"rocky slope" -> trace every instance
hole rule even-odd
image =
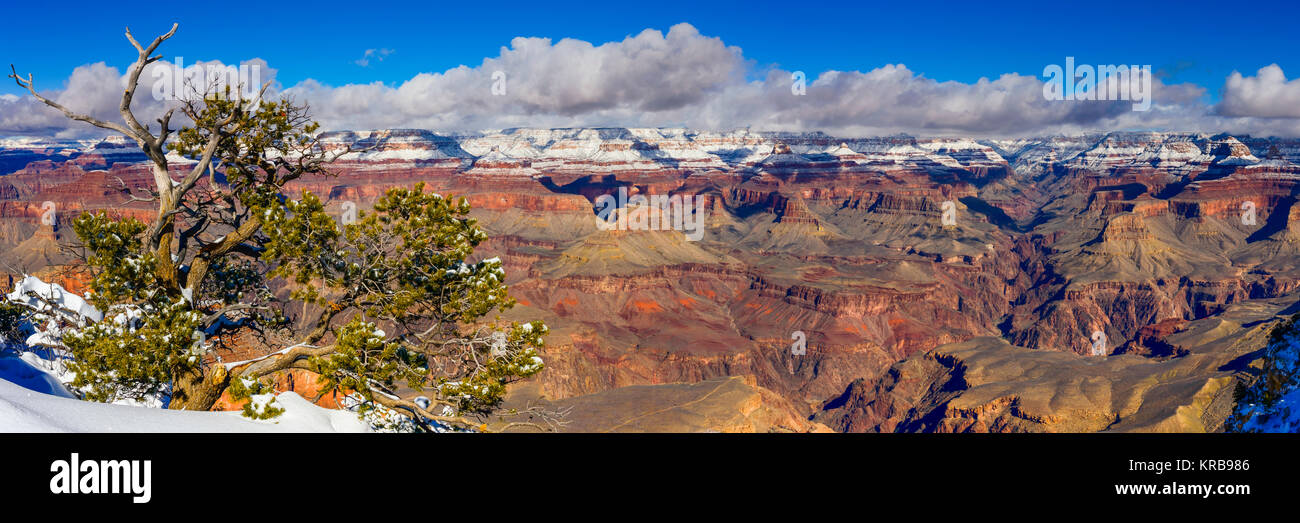
[[[1236,381],[1253,373],[1250,364],[1264,346],[1273,323],[1298,311],[1296,295],[1281,298],[1234,305],[1222,314],[1193,321],[1163,339],[1178,350],[1178,357],[1147,358],[1130,354],[1095,359],[1057,351],[1037,351],[1011,345],[1001,338],[983,337],[946,345],[899,362],[878,379],[854,381],[841,396],[829,401],[813,419],[843,432],[1083,432],[1106,431],[1143,432],[1219,431],[1232,409]]]

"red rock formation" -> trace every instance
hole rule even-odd
[[[427,190],[467,198],[490,237],[475,256],[500,256],[519,307],[507,315],[519,319],[543,318],[553,327],[538,385],[554,401],[635,385],[660,385],[750,375],[758,388],[780,395],[799,416],[811,415],[826,401],[847,395],[862,413],[830,425],[842,430],[877,429],[996,430],[1065,422],[1033,406],[1036,397],[1010,394],[963,406],[934,407],[942,423],[909,422],[907,407],[925,399],[928,384],[954,379],[952,361],[923,358],[936,347],[991,335],[1036,350],[1087,355],[1094,329],[1108,334],[1108,352],[1163,358],[1180,357],[1182,345],[1167,341],[1187,323],[1221,314],[1235,303],[1281,297],[1300,288],[1300,208],[1294,204],[1300,183],[1300,146],[1283,144],[1274,155],[1258,151],[1266,142],[1202,136],[1125,133],[1012,143],[902,137],[845,140],[818,134],[695,133],[670,130],[564,129],[458,136],[411,130],[329,134],[329,148],[354,141],[375,148],[339,161],[335,176],[294,181],[289,190],[323,194],[331,210],[348,200],[366,207],[389,188],[426,182]],[[153,182],[148,170],[105,152],[61,156],[52,148],[0,180],[0,240],[14,247],[32,238],[41,240],[16,251],[46,249],[55,242],[37,231],[44,200],[58,203],[61,228],[80,211],[106,209],[151,220],[148,205],[123,206],[119,186],[146,187]],[[687,241],[683,231],[600,231],[595,225],[594,200],[623,188],[630,194],[701,197],[707,211],[700,241]],[[286,375],[278,382],[308,396],[315,386],[308,376]],[[796,357],[789,349],[794,330],[807,335],[808,354]],[[1243,202],[1255,203],[1259,225],[1251,229],[1240,220]],[[946,202],[954,202],[955,223],[943,223]],[[238,359],[279,347],[244,347]]]

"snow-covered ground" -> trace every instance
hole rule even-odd
[[[284,410],[283,414],[271,420],[262,421],[245,418],[238,412],[188,412],[163,409],[157,404],[124,400],[116,404],[84,401],[66,387],[74,376],[55,358],[44,358],[52,352],[47,349],[39,352],[28,351],[18,352],[0,350],[0,432],[372,432],[370,425],[359,418],[355,412],[321,408],[292,391],[275,395],[276,405]]]
[[[61,361],[60,323],[79,325],[102,320],[102,314],[82,298],[56,284],[48,284],[35,277],[27,276],[15,286],[15,290],[3,298],[37,311],[31,319],[35,333],[23,340],[0,340],[0,432],[372,432],[372,425],[358,417],[357,412],[321,408],[291,391],[274,395],[275,405],[285,411],[271,420],[254,420],[243,417],[239,412],[186,412],[163,409],[165,398],[152,398],[148,401],[120,400],[112,404],[83,401],[69,386],[75,377]]]
[[[1239,405],[1238,409],[1251,415],[1243,424],[1242,430],[1248,432],[1293,433],[1300,432],[1300,385],[1294,384],[1282,391],[1282,396],[1269,406],[1250,404]],[[1286,376],[1300,376],[1300,329],[1293,329],[1283,337],[1282,342],[1269,348],[1275,367]]]
[[[257,421],[244,418],[237,412],[191,412],[90,402],[38,392],[7,380],[17,374],[19,358],[0,358],[0,368],[9,368],[0,381],[0,432],[370,432],[369,427],[353,412],[320,408],[293,392],[280,393],[276,399],[284,413],[273,420]],[[33,376],[32,385],[49,386],[43,379]],[[37,371],[42,376],[49,376]]]
[[[6,380],[27,389],[42,393],[66,398],[77,399],[76,395],[68,390],[64,384],[69,380],[60,379],[60,373],[67,369],[57,362],[43,359],[34,352],[25,352],[15,355],[7,351],[0,350],[0,380]]]

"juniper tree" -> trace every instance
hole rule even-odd
[[[149,127],[132,113],[131,104],[143,68],[161,59],[154,51],[176,33],[176,26],[144,47],[127,30],[126,37],[138,52],[120,102],[121,124],[76,113],[38,93],[31,77],[9,76],[38,100],[72,118],[134,139],[149,160],[154,184],[146,188],[120,187],[131,202],[148,202],[157,209],[148,222],[101,213],[83,213],[72,222],[90,276],[90,302],[104,313],[104,320],[66,333],[63,340],[74,360],[70,363],[88,399],[137,398],[169,390],[173,409],[207,410],[227,391],[237,399],[263,396],[269,375],[291,368],[319,372],[327,389],[360,398],[362,408],[381,407],[406,411],[416,419],[463,427],[478,425],[474,417],[498,408],[508,383],[534,375],[543,368],[537,353],[547,329],[540,321],[503,323],[499,313],[512,307],[499,259],[469,261],[486,234],[478,227],[465,200],[431,193],[421,184],[389,189],[352,223],[339,224],[311,191],[292,194],[285,186],[304,176],[329,176],[328,164],[354,149],[326,150],[307,106],[288,99],[264,100],[269,81],[252,97],[242,96],[242,86],[202,86],[202,95],[179,101]],[[214,345],[235,335],[286,348],[250,363],[212,364]],[[395,391],[403,385],[426,394],[419,402],[399,398]],[[247,409],[256,418],[275,414],[262,402]],[[170,152],[197,162],[176,168],[168,162]],[[188,124],[172,130],[172,116],[179,110]]]

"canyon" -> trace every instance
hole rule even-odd
[[[1297,311],[1300,287],[1300,139],[1183,133],[1123,132],[997,140],[895,136],[845,139],[820,133],[716,132],[675,129],[581,128],[448,133],[419,130],[337,131],[322,135],[325,148],[363,147],[334,163],[335,176],[296,180],[288,194],[312,190],[337,214],[350,204],[365,210],[386,188],[423,182],[433,191],[467,198],[489,238],[474,257],[502,259],[515,306],[506,319],[542,319],[550,326],[543,373],[515,387],[508,404],[563,407],[573,418],[566,431],[734,431],[967,432],[1220,431],[1237,383],[1250,379],[1270,324]],[[128,202],[121,189],[152,184],[142,152],[123,140],[0,139],[0,271],[54,276],[70,262],[71,222],[80,212],[100,210],[149,219],[148,203]],[[702,234],[671,227],[601,227],[596,200],[621,194],[689,198]],[[662,208],[633,202],[618,210],[630,224],[672,224]],[[310,377],[286,376],[284,388],[313,387]],[[188,161],[174,155],[171,165],[182,170]]]

